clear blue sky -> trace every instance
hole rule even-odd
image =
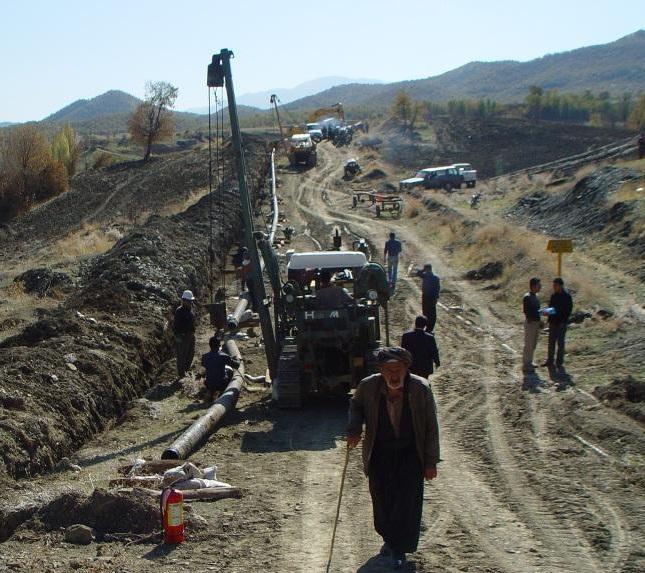
[[[115,88],[143,98],[145,81],[167,81],[179,88],[176,110],[207,106],[206,69],[212,55],[227,47],[236,54],[232,66],[236,94],[292,87],[323,76],[378,79],[387,82],[424,78],[437,75],[472,61],[525,60],[580,47],[608,43],[645,27],[645,5],[642,0],[542,0],[532,3],[509,0],[453,0],[449,3],[427,0],[329,0],[319,1],[199,0],[171,1],[163,0],[57,0],[0,0],[0,121],[37,121],[80,98],[88,99]]]

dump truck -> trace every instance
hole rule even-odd
[[[304,164],[310,167],[314,167],[317,163],[317,156],[316,145],[309,134],[293,134],[288,140],[288,157],[290,165]]]

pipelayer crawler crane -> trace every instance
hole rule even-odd
[[[245,227],[245,239],[251,253],[256,308],[259,312],[269,371],[273,380],[273,396],[280,407],[298,407],[309,394],[345,392],[355,387],[364,376],[376,371],[375,353],[381,344],[381,315],[385,328],[386,344],[389,344],[387,303],[391,294],[385,272],[380,264],[368,262],[363,252],[340,251],[341,239],[337,232],[334,241],[335,251],[296,253],[291,256],[287,268],[287,280],[282,282],[277,256],[271,244],[254,233],[250,199],[230,67],[231,51],[223,50],[214,56],[208,68],[208,85],[212,87],[226,86],[231,127]],[[336,288],[346,288],[351,297],[345,296],[343,303],[330,308],[322,304],[323,297],[318,295],[324,271],[335,276]],[[273,294],[273,320],[265,292],[260,261],[261,252]]]

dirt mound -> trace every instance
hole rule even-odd
[[[374,169],[364,175],[361,179],[366,180],[372,180],[383,179],[387,177],[388,176],[386,172],[381,169],[376,168]]]
[[[503,274],[504,266],[500,260],[495,262],[489,262],[482,266],[480,269],[468,271],[465,276],[466,279],[471,280],[490,280],[498,277]]]
[[[40,297],[43,297],[53,290],[68,290],[72,285],[72,280],[67,274],[47,268],[36,268],[24,272],[14,279],[14,282],[22,283],[24,286],[24,292],[31,294],[35,294]]]
[[[129,401],[142,395],[155,381],[156,373],[173,354],[170,337],[163,332],[167,313],[177,302],[178,292],[186,288],[193,290],[201,300],[209,300],[207,285],[211,285],[209,256],[211,221],[217,231],[212,244],[215,254],[227,249],[239,237],[241,214],[235,179],[223,180],[221,195],[212,201],[207,195],[183,213],[169,218],[154,216],[144,225],[122,239],[109,251],[91,261],[83,271],[75,295],[15,336],[5,339],[0,346],[0,395],[4,397],[0,411],[0,469],[13,477],[33,475],[50,469],[57,460],[75,450],[91,435],[103,429],[107,422],[122,414]],[[136,165],[130,181],[128,167],[120,167],[122,188],[130,184],[140,190],[138,196],[152,197],[158,190],[159,180],[156,165],[143,168]],[[265,148],[259,141],[247,142],[247,163],[250,167],[250,182],[259,186],[264,177],[266,162]],[[162,193],[187,193],[183,187],[193,159],[186,155],[188,164],[177,169],[178,179],[166,172]],[[39,228],[45,237],[55,228],[60,206],[54,201],[48,218],[43,211],[37,216],[48,223]],[[87,213],[76,206],[76,219]],[[65,213],[63,227],[72,223]],[[220,246],[219,237],[224,237],[225,244]]]
[[[605,386],[598,386],[593,390],[592,394],[600,400],[614,408],[639,421],[645,424],[645,382],[639,381],[630,376],[623,379],[617,379],[609,385]]]
[[[76,492],[66,493],[55,499],[35,514],[33,518],[24,524],[20,529],[42,529],[50,531],[76,524],[83,524],[92,528],[98,541],[103,540],[106,534],[119,533],[150,533],[160,528],[160,513],[158,503],[152,497],[132,492],[113,492],[97,488],[89,497]]]
[[[634,257],[642,262],[645,258],[645,242],[637,222],[639,215],[633,212],[633,205],[622,201],[612,202],[612,195],[621,189],[623,184],[631,182],[635,183],[642,179],[642,174],[638,170],[607,166],[581,179],[571,188],[562,193],[550,193],[543,189],[523,198],[509,211],[509,217],[530,227],[552,235],[576,239],[580,241],[589,239],[624,244]],[[645,264],[640,263],[640,277],[645,279]]]

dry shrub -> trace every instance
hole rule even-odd
[[[479,246],[484,245],[496,245],[503,239],[507,239],[511,231],[510,227],[505,224],[489,224],[485,226],[478,228],[473,235],[474,239]]]
[[[205,188],[200,190],[189,193],[191,194],[186,198],[175,202],[169,203],[158,213],[163,216],[169,216],[178,214],[183,212],[196,203],[210,192]],[[148,212],[146,218],[150,216]]]
[[[93,169],[99,169],[111,166],[116,162],[115,156],[109,153],[103,151],[96,154],[93,165]]]
[[[70,259],[88,256],[103,253],[110,249],[123,235],[118,229],[112,228],[105,230],[101,229],[98,225],[86,225],[81,229],[56,242],[55,251],[60,257]]]

